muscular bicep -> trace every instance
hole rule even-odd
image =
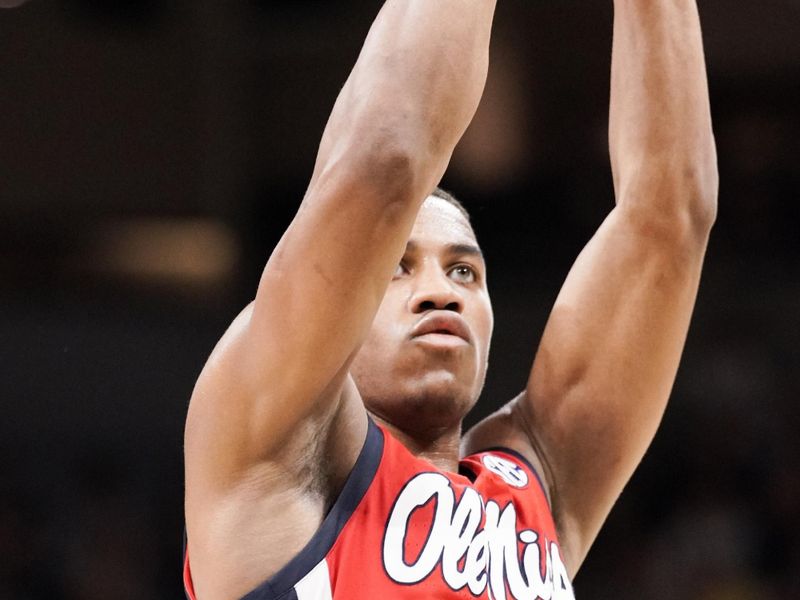
[[[612,506],[651,442],[664,410],[676,374],[696,296],[707,235],[679,225],[637,221],[636,215],[620,207],[614,210],[579,257],[567,279],[547,323],[527,387],[523,410],[551,473],[554,502],[573,574],[578,568]]]

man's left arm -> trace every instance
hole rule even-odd
[[[525,392],[495,417],[477,427],[470,446],[480,445],[490,437],[533,455],[545,471],[566,564],[573,577],[616,500],[642,458],[660,423],[676,374],[695,301],[709,232],[715,219],[718,179],[699,19],[695,0],[615,0],[615,12],[609,138],[617,205],[578,258],[559,295],[545,329]]]

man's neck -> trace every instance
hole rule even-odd
[[[427,460],[440,469],[454,473],[458,471],[458,465],[460,457],[461,427],[460,423],[452,427],[422,434],[408,432],[370,412],[371,417],[390,431],[411,453],[420,458]]]

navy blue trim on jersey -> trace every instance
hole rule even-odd
[[[472,483],[474,484],[477,478],[477,476],[475,472],[464,464],[459,462],[458,469],[458,474],[468,479]]]
[[[550,498],[549,491],[542,478],[529,459],[519,452],[511,448],[499,446],[484,449],[470,454],[472,455],[495,452],[501,452],[515,457],[528,467],[534,475],[548,503],[552,511],[552,503]]]
[[[327,556],[345,525],[356,509],[374,479],[383,455],[384,437],[379,427],[369,418],[368,432],[364,444],[356,462],[340,494],[318,530],[305,547],[274,576],[246,595],[240,600],[298,600],[294,586]]]

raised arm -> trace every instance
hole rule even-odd
[[[338,97],[323,135],[312,179],[299,211],[267,263],[254,301],[236,320],[215,349],[195,387],[186,426],[187,514],[211,492],[228,489],[248,477],[250,467],[279,460],[296,461],[304,457],[284,455],[307,451],[348,402],[348,415],[364,413],[347,373],[349,362],[364,337],[400,258],[420,204],[442,176],[453,149],[475,112],[485,82],[494,0],[388,0],[373,24],[356,65]],[[363,436],[365,420],[353,419],[352,437]]]
[[[506,414],[543,462],[569,571],[574,576],[611,508],[650,444],[664,411],[675,378],[697,292],[707,240],[715,218],[718,180],[698,11],[695,0],[615,0],[615,10],[610,117],[610,150],[617,205],[575,263],[557,300],[544,333],[525,393],[515,400]]]

